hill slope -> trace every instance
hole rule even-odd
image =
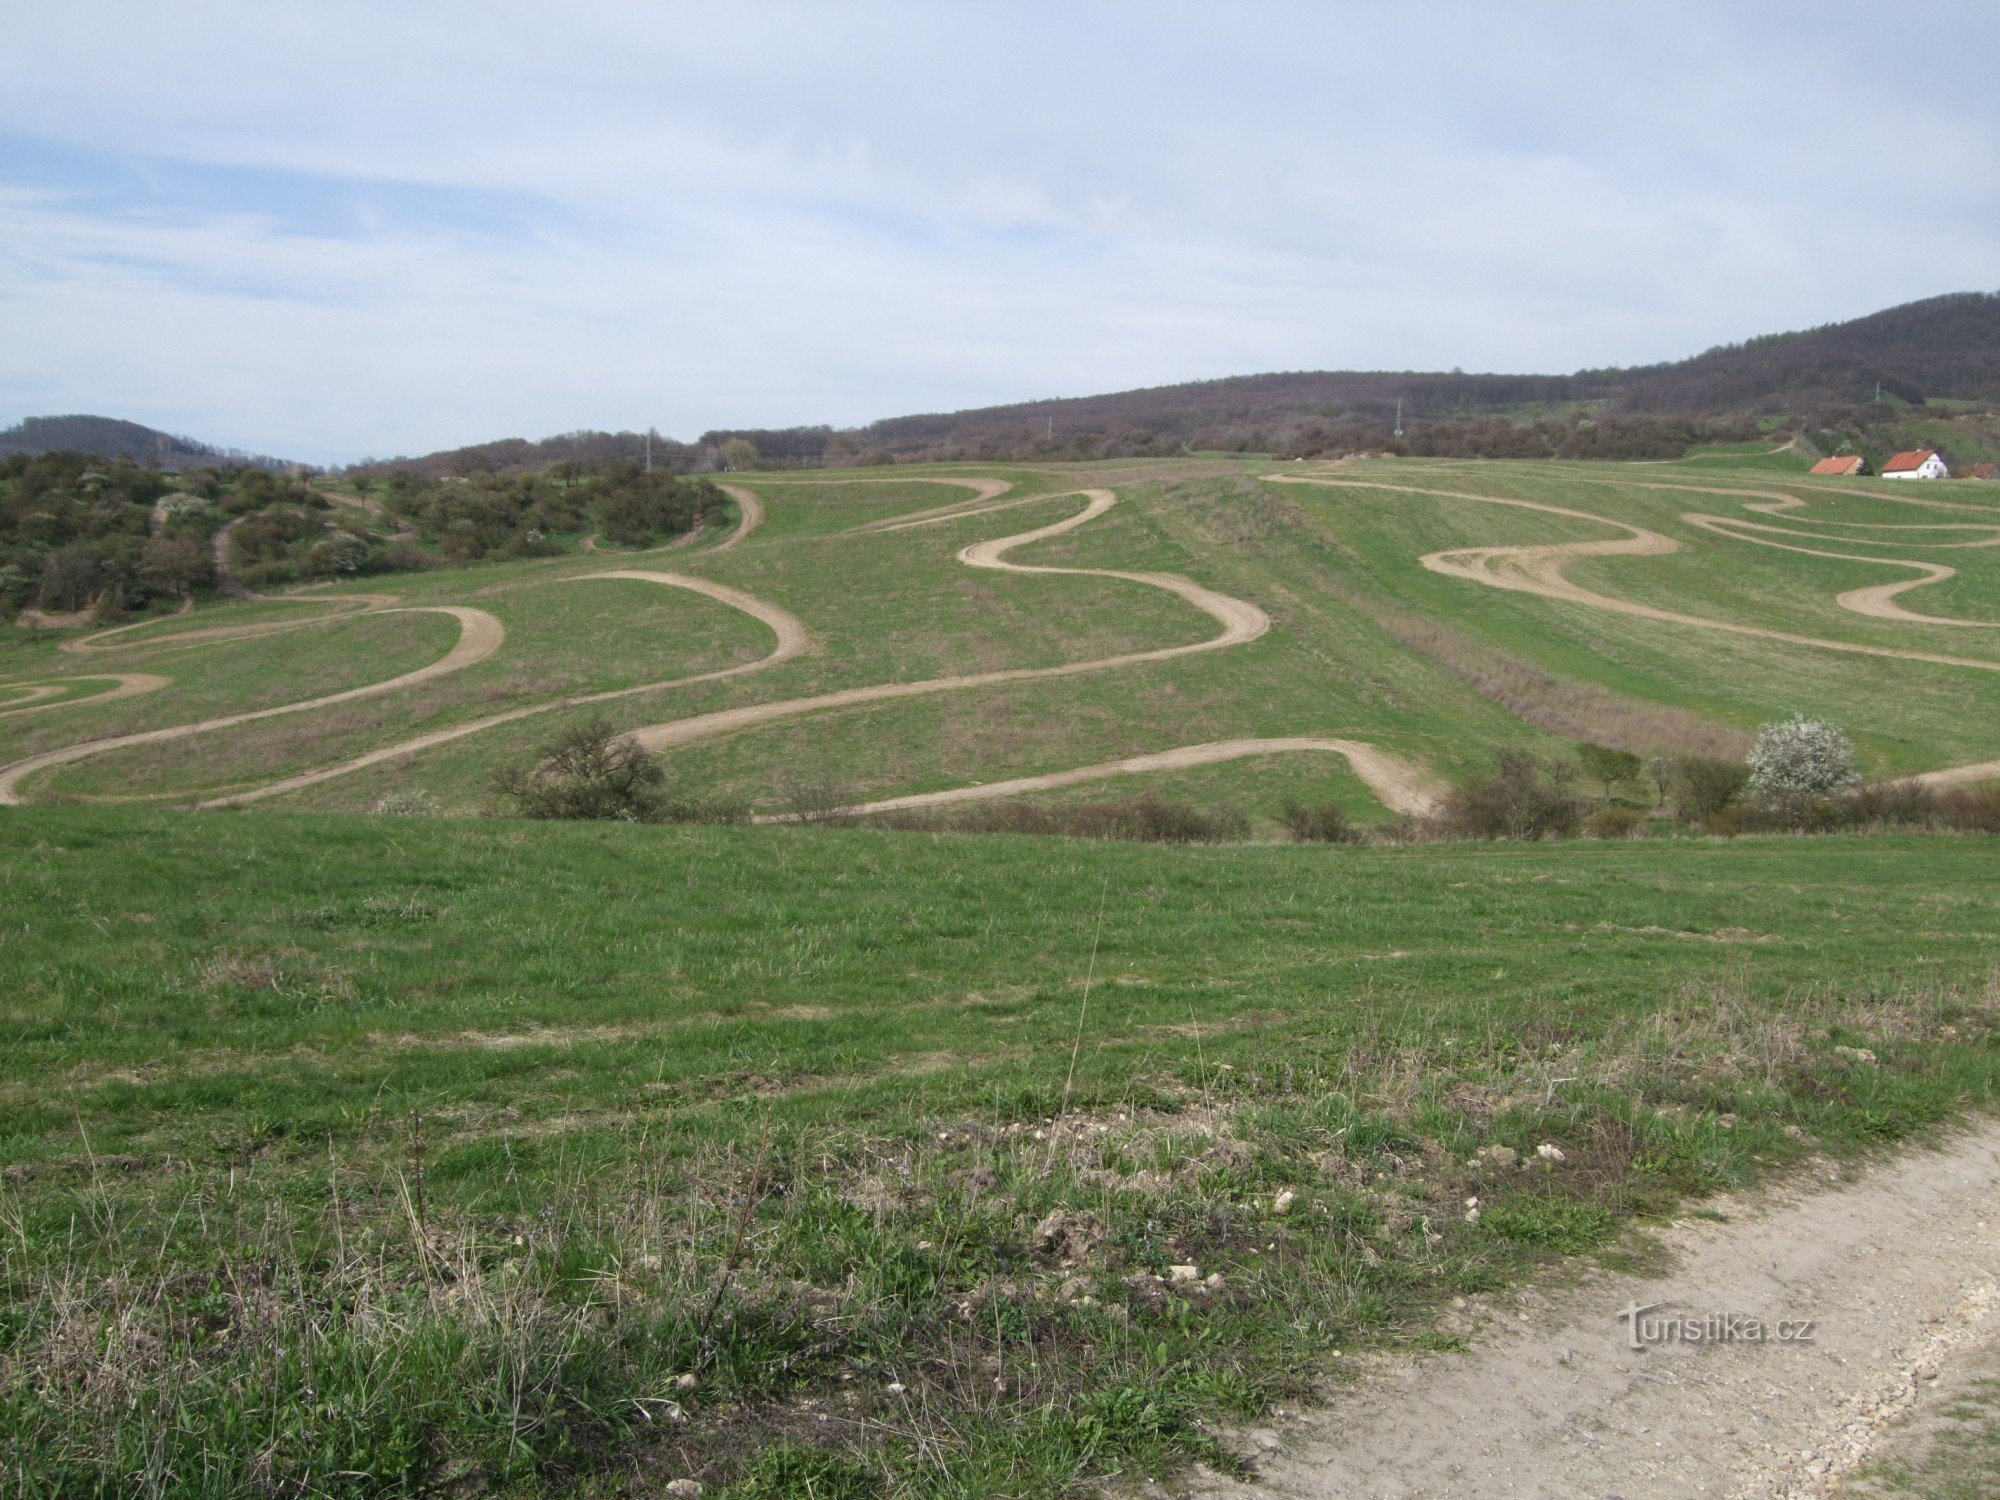
[[[225,464],[277,469],[296,467],[287,460],[215,446],[120,419],[88,415],[29,417],[14,426],[0,431],[0,459],[18,453],[33,456],[54,452],[76,452],[107,459],[123,458],[158,469],[170,470]]]
[[[1111,393],[888,418],[857,428],[713,429],[691,444],[654,439],[654,459],[683,471],[724,467],[724,444],[741,438],[768,464],[813,467],[927,459],[1074,459],[1158,456],[1213,449],[1318,454],[1383,450],[1459,456],[1674,458],[1692,443],[1740,440],[1755,434],[1757,418],[1809,417],[1808,425],[1876,451],[1934,437],[1910,433],[1863,436],[1929,399],[2000,405],[2000,295],[1961,292],[1911,303],[1844,323],[1759,337],[1666,364],[1551,374],[1390,371],[1309,371],[1250,375]],[[374,474],[400,467],[425,476],[542,468],[563,460],[598,462],[641,455],[644,434],[576,432],[533,442],[515,438],[356,467]],[[1409,437],[1400,441],[1393,429],[1399,405]],[[1878,382],[1890,405],[1874,406]],[[1990,457],[1976,442],[1966,458]]]
[[[405,792],[466,812],[484,806],[497,768],[521,765],[558,732],[601,714],[666,756],[677,788],[772,815],[807,802],[931,807],[1015,792],[1084,801],[1121,787],[1239,810],[1272,831],[1287,800],[1338,803],[1359,820],[1416,809],[1444,782],[1483,770],[1503,745],[1558,751],[1585,739],[1638,753],[1739,753],[1758,724],[1802,710],[1843,724],[1873,773],[1931,772],[2000,758],[2000,510],[1982,484],[1827,486],[1729,454],[1669,466],[1398,461],[1320,467],[1246,460],[739,477],[736,530],[710,524],[675,551],[617,554],[543,536],[541,557],[502,550],[483,566],[330,581],[300,599],[224,604],[98,636],[0,643],[0,799],[135,797],[362,810]],[[152,675],[148,693],[95,703],[116,673]]]

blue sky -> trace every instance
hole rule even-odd
[[[66,3],[11,15],[0,109],[0,425],[24,415],[89,410],[318,463],[589,427],[653,427],[686,438],[712,426],[835,422],[1284,368],[1555,370],[1674,358],[1729,339],[1848,317],[1940,291],[2000,288],[2000,11],[1987,0],[1943,0],[1902,15],[1876,3],[1328,3],[520,4]]]

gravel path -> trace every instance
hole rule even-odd
[[[1704,1205],[1726,1219],[1679,1222],[1656,1237],[1676,1262],[1666,1275],[1595,1274],[1549,1297],[1526,1292],[1463,1313],[1471,1353],[1360,1361],[1359,1379],[1322,1409],[1248,1436],[1263,1454],[1254,1488],[1206,1475],[1195,1487],[1211,1499],[1319,1500],[1323,1497],[1733,1497],[1756,1500],[1823,1495],[1876,1448],[1886,1427],[1930,1393],[1938,1378],[1993,1344],[2000,1327],[2000,1126],[1986,1120],[1936,1150],[1914,1149],[1879,1162],[1856,1181],[1837,1185],[1824,1167],[1817,1186]],[[1813,1321],[1810,1342],[1674,1342],[1633,1350],[1623,1310],[1635,1306],[1694,1320],[1709,1315]]]

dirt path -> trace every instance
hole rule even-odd
[[[33,712],[44,712],[75,706],[104,704],[154,691],[169,685],[170,679],[146,672],[69,677],[49,683],[7,685],[26,687],[30,693],[27,701],[0,708],[0,718]],[[37,701],[58,694],[69,684],[90,681],[109,681],[115,685],[107,692],[50,703]]]
[[[379,611],[383,613],[438,613],[452,616],[460,623],[460,637],[451,650],[437,661],[394,678],[316,698],[238,714],[91,741],[37,754],[0,768],[0,805],[20,805],[25,800],[18,791],[21,781],[42,771],[131,746],[182,739],[264,719],[301,712],[394,692],[458,672],[494,654],[506,637],[501,623],[486,611],[458,606],[415,606]]]
[[[735,529],[711,550],[717,552],[732,550],[764,523],[766,513],[761,499],[751,491],[740,486],[723,485],[719,486],[739,507],[739,522]]]
[[[1223,632],[1202,642],[1043,668],[1022,668],[905,683],[892,683],[734,708],[638,729],[633,737],[650,750],[668,749],[782,718],[873,702],[1032,678],[1071,675],[1224,648],[1256,639],[1269,629],[1269,618],[1257,607],[1171,574],[1040,566],[1012,562],[1005,555],[1021,546],[1074,530],[1117,503],[1112,491],[1089,490],[1082,510],[1062,520],[1022,533],[968,545],[956,555],[968,567],[1025,574],[1063,574],[1113,578],[1167,589],[1222,624]],[[778,637],[774,652],[757,662],[698,676],[519,708],[384,747],[353,759],[199,804],[217,806],[249,802],[295,790],[560,707],[580,705],[761,670],[811,649],[810,632],[791,614],[742,591],[704,579],[637,569],[575,575],[570,583],[599,578],[631,578],[691,589],[758,618]],[[1394,811],[1422,812],[1431,806],[1440,784],[1421,769],[1361,741],[1289,738],[1232,741],[1183,747],[1111,764],[878,804],[883,807],[994,797],[1110,776],[1201,765],[1250,755],[1305,750],[1344,754],[1359,777]],[[974,484],[973,506],[1005,491],[1004,483]]]
[[[1432,809],[1444,784],[1429,772],[1365,742],[1329,738],[1285,737],[1236,739],[1193,745],[1052,773],[888,799],[855,806],[843,811],[859,814],[948,805],[1007,797],[1128,775],[1187,769],[1255,756],[1301,752],[1335,753],[1346,757],[1358,778],[1393,812],[1421,815]]]
[[[758,481],[764,484],[811,484],[815,486],[902,484],[926,484],[967,488],[975,492],[969,499],[908,514],[862,523],[836,535],[858,535],[977,513],[983,503],[1005,494],[1013,488],[1013,482],[1001,479],[941,476],[872,475],[833,479],[777,479]],[[742,492],[724,486],[733,496]]]
[[[1657,1236],[1677,1261],[1666,1275],[1587,1274],[1580,1284],[1545,1297],[1529,1291],[1465,1314],[1472,1353],[1360,1360],[1360,1381],[1286,1427],[1251,1435],[1264,1452],[1255,1487],[1207,1477],[1197,1487],[1206,1496],[1314,1500],[1324,1497],[1649,1497],[1734,1496],[1746,1500],[1819,1495],[1870,1452],[1887,1424],[1930,1391],[1935,1376],[2000,1337],[2000,1234],[2000,1125],[1985,1122],[1936,1151],[1913,1150],[1879,1164],[1852,1184],[1707,1205],[1727,1222],[1684,1221]],[[1694,1321],[1710,1316],[1814,1321],[1811,1342],[1673,1342],[1635,1351],[1622,1310],[1635,1306]]]
[[[1225,627],[1220,634],[1192,644],[1128,653],[1047,667],[1005,669],[968,675],[874,685],[786,700],[748,705],[638,729],[633,738],[650,751],[674,748],[784,718],[864,704],[982,687],[1009,682],[1078,675],[1227,648],[1259,638],[1269,627],[1268,617],[1257,606],[1215,592],[1176,575],[1082,568],[1046,567],[1008,562],[1004,555],[1013,549],[1076,529],[1117,503],[1113,492],[1094,489],[1078,491],[1088,502],[1075,515],[1033,530],[971,545],[958,551],[957,558],[967,566],[1004,572],[1113,578],[1167,589],[1191,603]]]
[[[698,577],[640,569],[620,569],[557,580],[561,582],[585,582],[608,578],[632,579],[685,589],[709,597],[758,619],[771,628],[777,640],[772,652],[755,661],[706,673],[525,706],[421,735],[330,766],[299,774],[246,791],[216,797],[196,804],[204,808],[243,804],[286,793],[410,755],[505,724],[562,708],[592,704],[670,688],[723,679],[769,668],[812,649],[812,636],[792,614],[738,589]]]
[[[1628,532],[1627,537],[1604,541],[1451,549],[1425,555],[1419,561],[1427,570],[1481,584],[1661,622],[1848,653],[2000,672],[2000,661],[1822,638],[1659,608],[1603,594],[1569,580],[1562,571],[1568,563],[1586,557],[1664,555],[1682,550],[1679,541],[1630,523],[1551,504],[1474,493],[1309,476],[1270,475],[1275,482],[1372,489],[1486,503],[1593,522]],[[1844,601],[1857,594],[1879,602],[1883,590],[1866,588],[1840,597]],[[1890,595],[1931,579],[1923,579],[1888,587]],[[1927,619],[1895,613],[1887,619]]]

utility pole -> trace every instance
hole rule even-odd
[[[1053,441],[1053,418],[1052,415],[1048,418],[1047,431],[1046,435],[1048,441]]]
[[[1397,398],[1394,435],[1399,438],[1404,435],[1402,414],[1403,410],[1403,398]]]

